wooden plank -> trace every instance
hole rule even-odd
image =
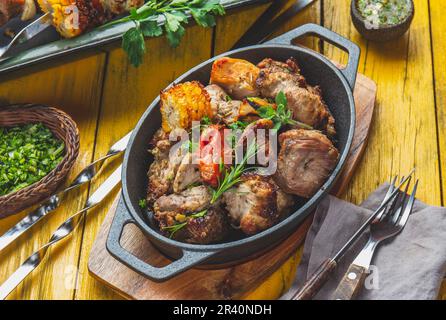
[[[436,109],[437,131],[438,135],[439,159],[442,187],[442,205],[445,206],[446,190],[446,108],[446,75],[444,71],[444,67],[446,64],[446,58],[445,54],[446,50],[446,27],[443,14],[446,9],[446,3],[443,1],[429,1],[430,9],[430,18],[432,46],[435,85]],[[444,279],[442,287],[440,297],[442,300],[446,300],[446,279]]]
[[[81,137],[80,155],[71,174],[71,178],[92,160],[93,154],[94,139],[99,109],[99,105],[105,59],[104,53],[95,56],[85,57],[78,60],[70,59],[65,59],[56,64],[30,68],[15,74],[6,75],[0,79],[0,100],[4,103],[18,103],[27,102],[40,103],[58,107],[70,114],[78,124]],[[48,253],[49,258],[23,282],[9,298],[13,299],[72,299],[74,291],[75,279],[82,236],[82,232],[76,232],[71,240]],[[66,202],[47,219],[22,237],[19,242],[6,249],[0,256],[0,282],[4,281],[33,251],[48,240],[52,232],[70,215],[79,210],[85,200],[87,188],[83,188],[79,191],[70,194]],[[15,224],[25,214],[24,213],[0,221],[0,232],[4,232]]]
[[[416,175],[421,181],[417,196],[428,204],[441,205],[441,200],[437,140],[437,134],[435,126],[435,106],[434,102],[430,36],[429,31],[429,14],[427,2],[420,0],[415,2],[417,12],[409,33],[398,40],[382,44],[362,41],[350,23],[349,3],[332,0],[324,0],[324,21],[326,26],[358,43],[362,50],[362,60],[360,71],[375,81],[378,86],[377,106],[369,144],[362,162],[344,198],[358,204],[380,184],[388,179],[392,174],[409,172],[413,166],[417,168]],[[327,55],[334,60],[339,56],[339,52],[326,49]]]
[[[147,40],[147,46],[146,63],[138,68],[134,68],[128,64],[128,59],[122,50],[118,48],[111,51],[109,55],[103,94],[102,105],[98,131],[98,137],[94,156],[97,158],[106,153],[109,147],[133,128],[146,108],[159,93],[164,88],[177,77],[192,67],[210,58],[211,54],[212,34],[213,29],[204,29],[196,25],[187,29],[186,34],[179,47],[174,49],[170,47],[164,38],[151,39]],[[79,267],[79,279],[75,299],[113,299],[118,298],[111,290],[107,289],[88,275],[87,266],[88,257],[95,238],[112,201],[113,195],[107,203],[88,218],[86,223]],[[94,188],[98,186],[104,179],[116,166],[110,166],[98,180],[94,182]]]

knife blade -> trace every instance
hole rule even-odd
[[[274,17],[281,11],[288,1],[279,0],[274,2],[244,34],[231,49],[232,50],[243,47],[264,42],[273,32],[287,21],[314,2],[314,0],[298,0],[281,14],[275,18]]]
[[[85,218],[89,209],[93,208],[102,202],[109,194],[121,181],[121,173],[122,165],[120,165],[92,195],[87,200],[83,209],[79,211],[70,217],[58,227],[52,235],[48,242],[26,259],[23,263],[0,287],[0,300],[4,300],[30,273],[38,267],[45,257],[49,248],[59,242],[68,237],[81,223]]]
[[[95,161],[82,170],[68,187],[52,196],[47,200],[38,208],[34,211],[26,216],[19,222],[0,237],[0,252],[10,245],[12,243],[21,235],[32,227],[39,221],[57,208],[58,208],[63,197],[70,191],[77,188],[93,179],[98,174],[106,160],[125,151],[129,141],[132,131],[122,138],[111,147],[105,156]]]
[[[50,18],[50,13],[45,13],[17,33],[17,35],[10,41],[8,45],[0,48],[0,63],[9,58],[8,57],[4,57],[7,52],[15,45],[24,43],[30,40],[44,31],[48,28],[52,26]]]

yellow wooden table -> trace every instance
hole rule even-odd
[[[285,25],[277,35],[304,23],[311,22],[323,25],[361,45],[362,53],[359,71],[378,83],[378,98],[368,148],[353,180],[343,198],[358,204],[380,184],[393,174],[407,171],[417,166],[416,176],[421,182],[417,197],[431,205],[445,205],[446,187],[446,73],[444,69],[446,62],[446,27],[442,13],[446,11],[446,3],[441,0],[415,0],[416,14],[410,32],[396,42],[385,44],[370,43],[363,40],[352,25],[349,12],[349,0],[319,0]],[[71,114],[78,124],[81,136],[81,151],[72,176],[86,165],[106,152],[110,145],[132,129],[147,106],[164,87],[189,68],[230,48],[268,6],[260,5],[240,10],[219,19],[215,30],[189,27],[180,47],[171,49],[164,38],[147,40],[148,51],[143,65],[137,69],[129,65],[126,57],[117,45],[70,57],[57,62],[37,66],[0,78],[0,104],[30,102],[56,106]],[[113,198],[112,195],[107,202],[89,213],[88,219],[69,241],[51,250],[44,264],[29,276],[9,298],[13,299],[117,299],[117,295],[88,275],[87,264],[89,253],[97,232]],[[81,208],[89,193],[103,181],[102,176],[89,186],[71,194],[65,203],[45,221],[23,236],[20,241],[0,254],[0,282],[4,281],[20,264],[31,253],[47,240],[54,229],[71,214]],[[285,290],[293,277],[299,258],[299,252],[247,298],[276,298]],[[317,40],[309,39],[305,44],[335,60],[345,62],[345,54],[333,47],[321,44]],[[24,216],[25,212],[0,222],[1,234]],[[118,160],[106,170],[108,175],[118,164]],[[446,298],[445,287],[442,296]]]

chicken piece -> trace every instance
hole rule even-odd
[[[241,100],[246,97],[259,95],[256,86],[256,80],[259,74],[259,69],[254,65],[246,60],[229,58],[230,57],[224,57],[217,60],[213,63],[211,74],[210,83],[219,85],[232,97],[237,100]]]
[[[275,98],[280,91],[285,93],[288,103],[288,109],[293,113],[293,119],[311,126],[316,129],[324,131],[331,136],[335,136],[334,120],[322,98],[321,92],[319,87],[312,87],[307,84],[304,77],[300,74],[300,70],[294,59],[290,59],[285,63],[280,62],[269,59],[265,59],[257,65],[261,69],[256,83],[261,95],[268,98]]]
[[[223,200],[229,213],[233,225],[239,226],[242,231],[248,235],[253,235],[271,227],[279,220],[279,214],[277,206],[277,186],[273,183],[269,182],[266,178],[255,174],[247,174],[242,176],[242,180],[240,184],[232,188],[223,194]]]
[[[214,84],[212,84],[205,87],[205,89],[208,93],[210,97],[211,101],[211,107],[215,116],[218,121],[222,121],[226,124],[229,125],[237,121],[239,116],[240,109],[242,105],[242,102],[237,100],[232,100],[226,92],[222,88]]]
[[[270,161],[275,159],[275,155],[269,152],[270,145],[269,140],[269,129],[273,129],[274,125],[272,120],[262,118],[251,123],[246,127],[241,135],[238,140],[236,147],[236,152],[240,155],[243,150],[247,150],[249,143],[253,143],[251,139],[255,138],[255,141],[257,145],[257,149],[256,156],[257,164],[263,166],[267,166]],[[258,132],[258,130],[264,130],[263,133]],[[239,148],[243,147],[243,149]]]
[[[200,172],[197,164],[192,163],[192,157],[191,153],[187,153],[185,157],[182,160],[178,168],[175,178],[173,182],[173,191],[176,193],[180,192],[184,190],[188,187],[200,181]]]
[[[202,186],[193,187],[182,192],[178,194],[164,195],[157,199],[154,205],[155,214],[164,211],[174,211],[177,213],[184,214],[193,213],[201,211],[205,209],[209,206],[212,196],[211,191],[207,187],[202,185]]]
[[[160,96],[161,102],[162,126],[163,130],[168,133],[177,128],[189,129],[192,125],[192,121],[199,121],[205,116],[212,118],[213,116],[210,97],[208,93],[200,83],[196,81],[191,81],[175,85],[162,92]]]
[[[338,161],[339,153],[330,140],[325,135],[318,131],[310,130],[295,129],[284,132],[279,137],[279,142],[281,147],[278,158],[277,171],[274,176],[274,180],[285,192],[297,195],[305,198],[309,198],[315,194],[331,173],[335,167]]]
[[[156,143],[156,147],[152,149],[151,153],[153,154],[154,160],[150,166],[147,174],[148,178],[148,186],[146,200],[150,208],[156,200],[161,196],[172,191],[175,177],[183,158],[187,153],[184,148],[178,147],[176,148],[175,152],[171,152],[173,142],[166,140],[161,140]]]
[[[17,16],[23,12],[25,3],[25,0],[1,0],[0,3],[0,26],[7,23],[8,21],[16,16]]]

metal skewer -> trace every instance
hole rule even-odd
[[[69,218],[63,223],[59,227],[52,235],[48,242],[30,256],[0,287],[0,300],[4,300],[34,269],[36,269],[43,260],[49,248],[58,242],[66,238],[79,226],[86,216],[88,210],[96,206],[103,201],[106,197],[121,181],[121,164],[107,179],[89,198],[86,202],[84,208]]]
[[[110,158],[123,152],[126,148],[131,135],[131,132],[114,144],[109,150],[106,155],[95,161],[82,170],[69,186],[65,189],[52,196],[47,200],[37,209],[25,217],[13,227],[0,236],[0,252],[12,243],[21,235],[33,226],[44,217],[54,210],[59,206],[64,195],[68,192],[92,180],[98,173],[101,169],[105,161]]]

